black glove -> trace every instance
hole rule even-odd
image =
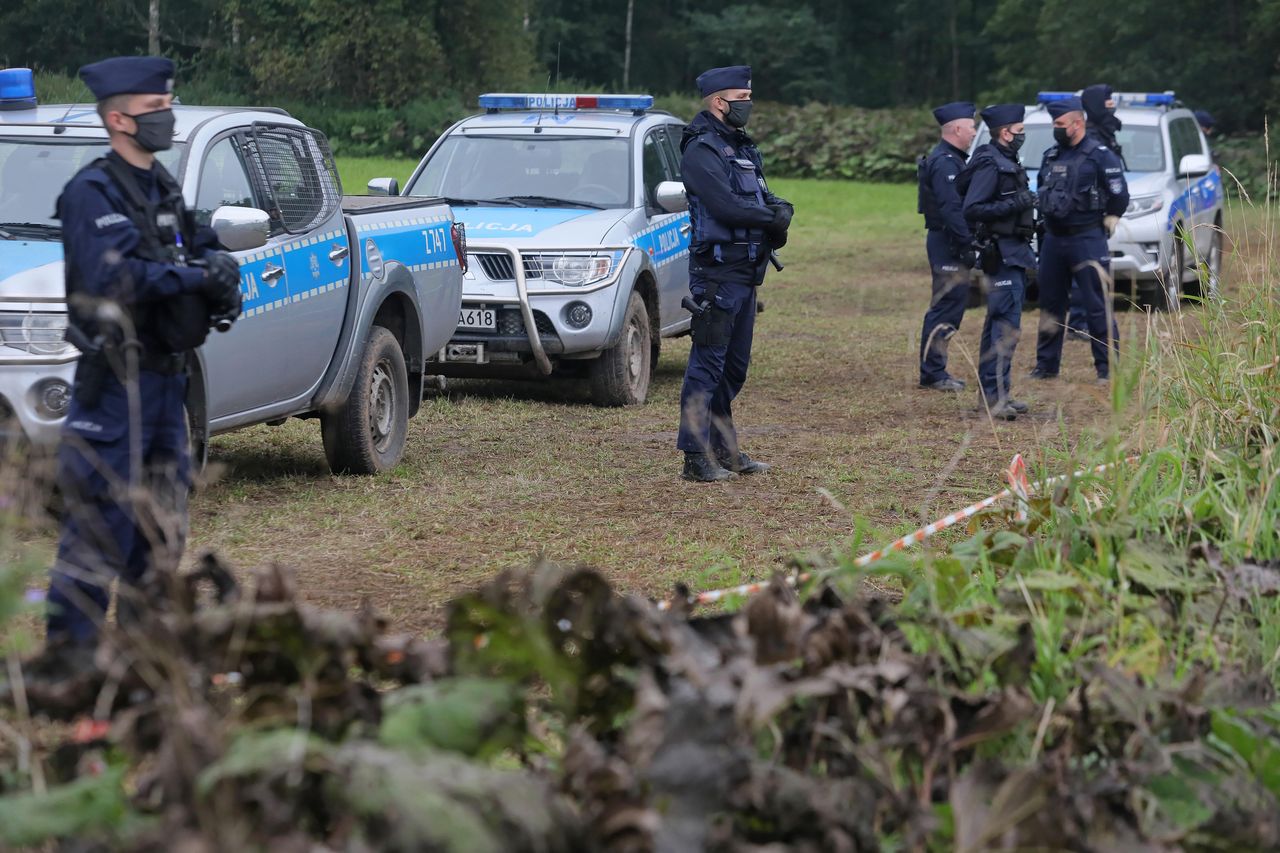
[[[203,259],[207,270],[204,290],[209,297],[216,301],[233,289],[239,292],[240,282],[240,269],[238,261],[230,253],[219,251],[213,251],[205,255]]]
[[[982,254],[979,249],[971,245],[963,248],[955,253],[958,260],[968,269],[972,270],[978,263]]]
[[[240,314],[242,309],[242,297],[240,285],[240,266],[234,256],[227,252],[215,251],[207,254],[203,259],[207,268],[206,286],[205,291],[209,300],[210,312],[217,319],[235,320]]]
[[[768,230],[772,233],[779,232],[786,232],[789,228],[794,212],[794,206],[787,202],[781,202],[768,205],[769,209],[774,213],[774,221],[768,226]]]
[[[1027,188],[1018,192],[1013,198],[1014,206],[1014,210],[1018,212],[1034,208],[1037,201],[1036,195]]]

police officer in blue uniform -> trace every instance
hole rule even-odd
[[[1036,364],[1030,376],[1037,379],[1052,379],[1059,373],[1070,282],[1074,275],[1079,281],[1086,312],[1095,368],[1099,381],[1110,379],[1111,354],[1119,337],[1114,322],[1108,323],[1107,293],[1100,273],[1109,271],[1108,238],[1128,206],[1129,194],[1120,158],[1087,132],[1081,99],[1076,97],[1049,103],[1046,108],[1053,119],[1056,145],[1045,151],[1038,177],[1038,205],[1046,230],[1041,244],[1038,272],[1041,312]]]
[[[176,570],[184,543],[190,470],[184,401],[188,352],[201,344],[213,323],[230,324],[240,311],[240,277],[236,258],[220,250],[212,229],[198,227],[185,207],[178,185],[154,156],[172,145],[175,119],[171,106],[175,64],[161,57],[117,57],[82,67],[79,73],[97,100],[97,110],[109,135],[110,152],[84,167],[67,183],[56,207],[62,222],[70,339],[81,351],[58,458],[58,481],[66,507],[48,598],[49,648],[92,646],[108,607],[110,579],[121,579],[118,614],[123,625],[135,618],[146,573]]]
[[[682,173],[688,199],[692,231],[689,260],[690,288],[695,307],[691,327],[692,345],[681,394],[681,420],[676,447],[684,452],[683,479],[699,482],[714,482],[766,471],[770,467],[741,451],[732,416],[732,404],[746,380],[757,308],[756,289],[763,281],[772,250],[784,246],[793,211],[793,205],[769,191],[757,147],[744,130],[752,110],[750,66],[711,68],[696,79],[705,108],[686,126],[681,143]]]
[[[982,331],[979,364],[980,397],[992,417],[1011,420],[1030,407],[1012,397],[1010,367],[1020,334],[1020,324],[1026,284],[1026,271],[1036,265],[1030,242],[1035,230],[1034,217],[1035,198],[1018,154],[1025,139],[1025,108],[1020,104],[997,104],[980,112],[992,140],[976,149],[956,184],[963,197],[963,211],[982,250],[981,264],[989,279],[987,314]]]
[[[937,107],[932,113],[941,128],[941,140],[929,154],[918,161],[918,211],[923,214],[927,231],[926,248],[932,275],[932,299],[923,322],[920,351],[920,386],[927,389],[956,392],[966,388],[963,381],[950,375],[947,370],[948,341],[960,325],[968,300],[970,273],[976,262],[971,233],[962,211],[961,200],[954,183],[968,160],[968,150],[976,134],[974,103],[956,102]]]
[[[1080,96],[1086,118],[1086,132],[1118,156],[1124,166],[1123,150],[1115,135],[1122,129],[1122,122],[1115,114],[1116,105],[1111,85],[1103,83],[1091,85],[1083,89]],[[1079,282],[1073,278],[1070,291],[1067,336],[1073,339],[1084,341],[1091,340],[1087,330],[1087,314]]]

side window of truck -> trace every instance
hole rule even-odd
[[[665,127],[665,136],[673,180],[679,181],[683,180],[681,167],[682,157],[680,146],[683,130],[682,126],[670,124]]]
[[[248,141],[254,179],[267,201],[266,209],[271,217],[273,233],[301,234],[318,227],[332,216],[341,202],[341,186],[326,139],[317,131],[298,127],[255,124]]]
[[[671,179],[662,150],[666,145],[664,128],[656,128],[648,133],[644,139],[642,155],[643,179],[646,204],[652,207],[656,205],[654,192],[658,184]]]
[[[1200,135],[1193,119],[1189,118],[1177,118],[1170,125],[1170,136],[1173,170],[1177,171],[1183,157],[1190,154],[1203,154]]]
[[[251,184],[233,137],[227,137],[216,143],[208,152],[201,167],[193,213],[200,224],[208,225],[215,209],[221,206],[257,207],[259,203],[255,199]]]

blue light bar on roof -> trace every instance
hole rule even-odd
[[[490,93],[479,96],[479,107],[488,110],[511,109],[545,109],[568,110],[586,109],[647,110],[653,107],[653,97],[649,95],[619,94],[607,95],[501,93]]]
[[[1172,90],[1161,93],[1131,92],[1113,92],[1113,98],[1118,106],[1141,107],[1171,107],[1175,102],[1175,94]]]
[[[1040,91],[1037,96],[1037,103],[1042,104],[1046,104],[1079,96],[1079,92],[1051,91]]]
[[[0,110],[17,110],[35,108],[37,104],[33,72],[28,68],[11,68],[0,70]]]

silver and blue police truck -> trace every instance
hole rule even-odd
[[[466,229],[469,258],[461,308],[453,337],[435,353],[434,374],[463,377],[567,377],[588,379],[594,403],[607,406],[644,404],[662,338],[688,333],[690,316],[680,303],[688,293],[689,216],[680,173],[680,140],[684,122],[653,108],[653,97],[641,95],[570,95],[486,94],[479,98],[484,112],[456,123],[431,148],[404,186],[404,197],[445,197]],[[391,178],[371,181],[369,192],[395,195],[399,190]]]
[[[181,184],[188,206],[202,223],[210,224],[241,263],[243,314],[226,334],[213,333],[192,358],[188,411],[196,460],[203,462],[208,436],[259,423],[281,424],[290,417],[319,418],[327,460],[334,471],[371,474],[394,466],[403,454],[409,419],[420,406],[427,358],[446,344],[455,330],[461,298],[465,238],[440,199],[345,197],[324,136],[278,109],[176,106],[175,146],[157,156]],[[0,438],[20,441],[35,449],[55,447],[68,406],[78,350],[65,340],[67,320],[61,236],[53,206],[65,183],[80,167],[108,152],[107,136],[93,105],[36,106],[34,94],[0,73],[0,430]]]
[[[1116,114],[1124,126],[1115,136],[1122,150],[1131,203],[1109,242],[1115,292],[1157,309],[1177,308],[1183,296],[1216,296],[1221,269],[1223,244],[1223,187],[1219,167],[1213,163],[1211,150],[1192,112],[1180,106],[1173,91],[1155,93],[1115,92]],[[1049,91],[1038,93],[1037,104],[1028,107],[1025,121],[1027,137],[1021,151],[1034,190],[1043,152],[1054,145],[1052,121],[1045,108],[1048,103],[1081,94],[1077,92]],[[974,146],[988,142],[989,132],[983,127]]]

